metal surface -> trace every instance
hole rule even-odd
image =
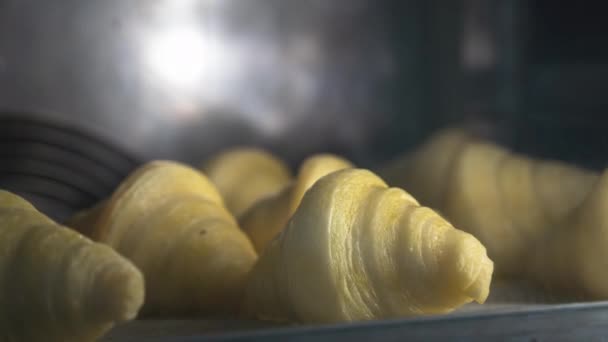
[[[527,341],[562,341],[601,340],[608,335],[608,302],[585,302],[580,298],[568,298],[550,293],[525,281],[494,281],[486,304],[467,304],[448,314],[431,316],[333,324],[281,324],[274,322],[232,319],[166,320],[143,320],[131,322],[115,327],[103,340],[116,342],[136,340],[157,341],[228,341],[232,340],[289,341],[419,341],[437,340],[441,341],[504,340]]]
[[[605,167],[608,141],[602,133],[608,126],[603,114],[608,107],[601,91],[606,81],[607,50],[597,43],[608,34],[601,24],[602,6],[577,5],[573,11],[555,8],[549,0],[537,1],[534,6],[524,1],[490,2],[475,0],[442,1],[400,0],[178,0],[60,0],[49,2],[30,0],[0,0],[0,115],[18,113],[69,126],[110,143],[139,160],[169,158],[197,164],[216,151],[237,144],[265,146],[294,165],[310,153],[322,151],[341,153],[363,167],[373,167],[414,146],[438,127],[461,122],[485,123],[490,137],[521,152],[547,158],[560,159],[599,169]],[[575,23],[561,28],[563,36],[552,36],[550,28],[564,21]]]
[[[62,220],[76,209],[86,207],[110,193],[118,183],[115,178],[91,193],[89,181],[68,176],[76,172],[84,178],[95,178],[107,165],[85,172],[77,171],[83,155],[96,160],[99,149],[86,149],[92,145],[103,145],[119,159],[127,157],[134,162],[118,168],[118,180],[143,160],[170,159],[196,164],[222,149],[235,145],[254,145],[266,147],[293,166],[313,152],[334,152],[345,156],[361,167],[373,167],[419,141],[444,120],[427,112],[453,113],[451,99],[458,98],[456,91],[442,97],[432,95],[449,88],[457,64],[458,20],[459,1],[449,6],[437,6],[434,1],[364,0],[308,1],[256,0],[153,0],[64,0],[49,2],[30,0],[0,0],[0,124],[5,135],[15,117],[29,123],[5,137],[3,150],[21,151],[4,157],[0,171],[0,186],[21,194],[56,219]],[[36,138],[37,148],[32,149],[32,142],[13,138],[21,133]],[[56,140],[57,134],[68,136],[77,131],[80,138]],[[83,145],[79,156],[69,153],[75,143]],[[54,127],[53,132],[36,128],[41,124]],[[39,164],[43,154],[48,165]],[[57,169],[68,170],[58,177]]]
[[[418,1],[372,0],[306,1],[257,0],[156,0],[152,1],[124,0],[93,1],[67,0],[48,2],[32,0],[1,0],[0,5],[0,110],[25,112],[57,122],[69,124],[113,142],[141,159],[168,158],[197,163],[219,149],[236,144],[253,144],[265,146],[294,163],[313,151],[332,151],[345,154],[360,164],[368,165],[386,158],[387,154],[378,144],[403,146],[419,135],[425,123],[422,108],[426,52],[424,43],[427,6]],[[396,128],[393,119],[403,116],[409,121]]]
[[[115,342],[145,340],[162,342],[175,341],[185,342],[196,341],[345,341],[353,342],[364,341],[534,341],[605,341],[608,334],[608,302],[591,304],[578,303],[559,305],[490,305],[488,309],[478,312],[457,313],[441,316],[320,326],[280,327],[270,327],[261,322],[243,321],[137,321],[118,327],[102,340]]]
[[[12,116],[6,115],[0,116],[0,188],[17,193],[33,203],[40,210],[57,220],[62,221],[68,217],[77,209],[90,206],[100,199],[109,196],[119,183],[140,162],[109,142],[84,133],[78,128],[53,123],[44,118],[36,119],[29,118],[25,115],[16,114]]]

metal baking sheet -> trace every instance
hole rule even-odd
[[[608,341],[608,302],[558,302],[562,299],[524,283],[496,283],[486,304],[469,304],[451,314],[423,317],[326,325],[280,325],[272,322],[237,320],[139,320],[116,327],[102,341],[247,341],[352,341],[473,341],[477,340],[540,341]]]
[[[422,318],[378,321],[322,326],[299,326],[285,327],[273,326],[266,322],[224,320],[220,321],[137,321],[118,327],[105,337],[102,341],[220,341],[313,341],[317,342],[330,341],[465,341],[486,340],[533,341],[608,341],[608,301],[595,303],[575,303],[559,305],[516,305],[494,306],[484,312],[469,312]]]

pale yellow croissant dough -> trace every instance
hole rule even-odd
[[[103,210],[106,203],[106,200],[99,202],[90,208],[85,209],[77,212],[65,222],[65,226],[69,227],[77,231],[86,236],[90,236],[93,232],[95,228],[95,225],[99,218],[99,216]]]
[[[36,211],[36,208],[29,202],[23,198],[8,191],[2,190],[0,188],[0,208],[10,208],[21,209],[32,210]]]
[[[503,276],[521,276],[527,252],[578,206],[598,179],[595,173],[558,162],[536,160],[516,154],[494,144],[477,139],[458,129],[449,129],[434,136],[415,153],[403,167],[401,173],[393,171],[391,179],[386,178],[390,184],[398,184],[411,191],[414,196],[426,199],[457,227],[473,234],[485,245],[496,266],[496,274]]]
[[[93,341],[102,335],[116,323],[133,319],[143,303],[144,291],[143,276],[132,264],[107,246],[93,242],[72,230],[60,226],[36,210],[26,201],[15,195],[0,190],[0,304],[0,341]]]
[[[434,208],[441,208],[443,205],[450,173],[460,151],[471,138],[465,131],[455,128],[450,128],[433,135],[428,141],[410,154],[399,157],[377,172],[392,186],[404,188],[411,193],[423,204]]]
[[[221,197],[210,181],[200,172],[178,162],[156,161],[142,166],[127,178],[114,193],[103,208],[92,235],[96,239],[110,245],[141,269],[146,279],[147,289],[144,310],[146,314],[171,316],[189,314],[217,315],[234,313],[240,303],[247,275],[257,258],[251,242],[239,228],[236,221],[224,206]]]
[[[484,246],[471,235],[456,229],[429,208],[421,207],[413,197],[401,189],[388,187],[380,178],[367,170],[349,169],[333,173],[318,180],[307,193],[285,229],[267,248],[254,268],[246,293],[244,308],[245,313],[259,318],[305,322],[333,322],[443,313],[448,312],[470,301],[484,302],[488,295],[494,265],[486,254]]]
[[[225,151],[207,161],[201,168],[203,171],[216,186],[225,201],[226,206],[235,217],[239,217],[252,205],[260,199],[276,194],[292,181],[292,176],[288,167],[280,160],[261,148],[240,147]]]
[[[451,175],[443,211],[453,224],[476,235],[487,247],[490,255],[496,263],[497,273],[508,276],[521,276],[528,251],[554,230],[583,200],[597,179],[597,174],[555,162],[548,163],[513,154],[506,150],[487,143],[476,142],[468,144],[460,155]],[[562,174],[563,182],[557,178],[551,179],[551,173]]]
[[[595,299],[608,299],[608,270],[606,263],[608,256],[608,171],[604,171],[599,181],[595,184],[594,188],[581,205],[551,233],[547,235],[543,241],[533,248],[524,266],[528,272],[528,276],[544,285],[550,290],[556,290],[580,297]]]
[[[317,154],[306,159],[299,168],[296,180],[276,195],[260,200],[242,215],[239,219],[240,226],[249,236],[258,252],[263,251],[267,244],[282,230],[289,219],[299,205],[302,198],[307,190],[320,178],[332,172],[343,169],[354,167],[350,162],[340,157],[330,154]]]

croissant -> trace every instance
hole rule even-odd
[[[435,208],[441,208],[443,205],[449,177],[460,151],[471,138],[464,130],[453,128],[447,128],[434,135],[425,143],[409,155],[400,156],[377,172],[392,186],[406,189],[412,194],[423,204]]]
[[[599,299],[603,300],[608,299],[608,274],[606,270],[606,266],[608,239],[608,213],[606,209],[608,204],[608,171],[604,171],[594,188],[579,207],[564,222],[532,249],[526,264],[529,277],[545,286],[547,290],[578,298]]]
[[[469,144],[463,151],[453,171],[450,186],[447,191],[444,210],[445,215],[456,225],[478,237],[488,249],[490,255],[496,263],[498,273],[508,276],[516,276],[521,275],[527,252],[545,236],[551,234],[560,221],[564,220],[583,200],[597,180],[597,175],[588,171],[558,163],[535,160],[517,155],[491,144],[479,142]],[[563,181],[551,174],[557,174],[563,177]]]
[[[522,275],[522,265],[530,248],[562,221],[580,204],[598,179],[595,173],[558,162],[532,159],[515,153],[491,143],[474,138],[463,131],[449,129],[434,136],[409,159],[409,167],[405,164],[401,173],[395,172],[389,182],[403,186],[418,198],[422,198],[440,211],[456,226],[476,236],[486,247],[490,256],[496,265],[496,274],[509,277]]]
[[[90,236],[95,228],[95,225],[99,218],[99,216],[103,210],[106,203],[105,199],[96,204],[92,207],[77,212],[65,222],[65,226],[73,229],[86,236]]]
[[[143,312],[152,315],[229,314],[235,310],[240,302],[247,275],[257,258],[251,242],[239,228],[236,221],[224,206],[221,197],[210,181],[201,173],[177,162],[155,161],[142,166],[130,175],[118,188],[104,206],[92,234],[95,239],[108,244],[130,260],[143,272],[148,287]]]
[[[539,202],[543,205],[544,213],[552,223],[560,223],[570,216],[579,207],[599,181],[599,174],[594,172],[560,162],[554,161],[543,161],[535,163],[532,170],[532,180]]]
[[[0,304],[0,341],[93,341],[102,335],[116,323],[133,319],[143,303],[144,291],[143,276],[133,265],[107,246],[96,243],[71,230],[58,225],[35,209],[25,200],[8,192],[0,191]]]
[[[0,208],[7,209],[5,208],[10,208],[23,209],[37,211],[35,207],[29,202],[23,198],[8,191],[0,189]]]
[[[255,248],[258,253],[264,250],[267,245],[285,226],[290,217],[294,213],[306,191],[320,178],[332,172],[353,166],[350,162],[337,156],[329,154],[318,154],[306,159],[299,168],[296,180],[277,194],[259,201],[243,214],[239,220],[241,227],[249,236]]]
[[[243,310],[246,315],[266,319],[308,322],[333,322],[445,313],[471,301],[484,302],[488,295],[494,265],[486,254],[484,246],[471,235],[456,229],[429,208],[421,207],[413,197],[401,189],[388,187],[381,179],[368,170],[349,169],[333,173],[318,180],[306,194],[284,231],[270,243],[253,270],[246,292]]]
[[[203,171],[216,186],[225,201],[227,209],[237,218],[257,201],[261,199],[277,193],[290,183],[292,176],[288,167],[280,160],[262,149],[241,147],[228,150],[212,158],[201,167]]]

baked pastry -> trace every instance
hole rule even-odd
[[[320,178],[332,172],[353,166],[350,162],[340,157],[329,154],[317,154],[306,159],[300,167],[296,179],[279,193],[275,195],[259,201],[240,217],[239,222],[241,227],[248,235],[259,254],[267,245],[285,226],[287,222],[299,205],[302,198],[307,190]]]
[[[250,147],[239,147],[227,150],[213,157],[202,165],[201,169],[215,185],[222,196],[228,209],[237,218],[259,200],[278,193],[291,182],[292,176],[288,167],[282,161],[263,149]]]
[[[125,179],[103,207],[91,236],[98,241],[106,243],[133,262],[145,275],[147,290],[143,313],[151,315],[171,316],[188,315],[226,315],[235,313],[241,301],[247,275],[257,259],[257,255],[246,235],[240,230],[236,221],[224,206],[221,196],[210,181],[199,171],[180,163],[167,161],[155,161],[142,166]]]
[[[107,246],[93,242],[74,231],[58,225],[20,197],[0,190],[0,304],[0,341],[94,341],[117,323],[133,319],[137,314],[143,302],[144,294],[144,282],[142,274],[131,263]]]
[[[378,177],[368,170],[349,169],[332,173],[318,180],[306,194],[284,231],[270,243],[254,268],[247,288],[244,305],[244,314],[264,319],[310,322],[334,322],[445,313],[471,301],[484,302],[488,295],[494,265],[486,254],[484,246],[471,235],[456,229],[432,210],[422,206],[409,194],[399,188],[390,188]]]
[[[592,191],[577,209],[538,244],[531,249],[527,259],[523,266],[528,272],[527,276],[544,286],[548,291],[560,293],[569,297],[602,300],[608,299],[608,273],[606,267],[606,257],[608,242],[608,179],[608,171],[604,171],[600,179],[595,185]]]
[[[476,236],[486,246],[489,255],[495,263],[497,275],[507,277],[524,276],[527,253],[549,234],[577,208],[592,189],[598,178],[596,173],[560,162],[535,159],[518,154],[492,143],[474,137],[459,129],[447,129],[435,135],[397,167],[393,167],[386,177],[390,184],[404,187],[423,203],[437,209],[455,226]]]

